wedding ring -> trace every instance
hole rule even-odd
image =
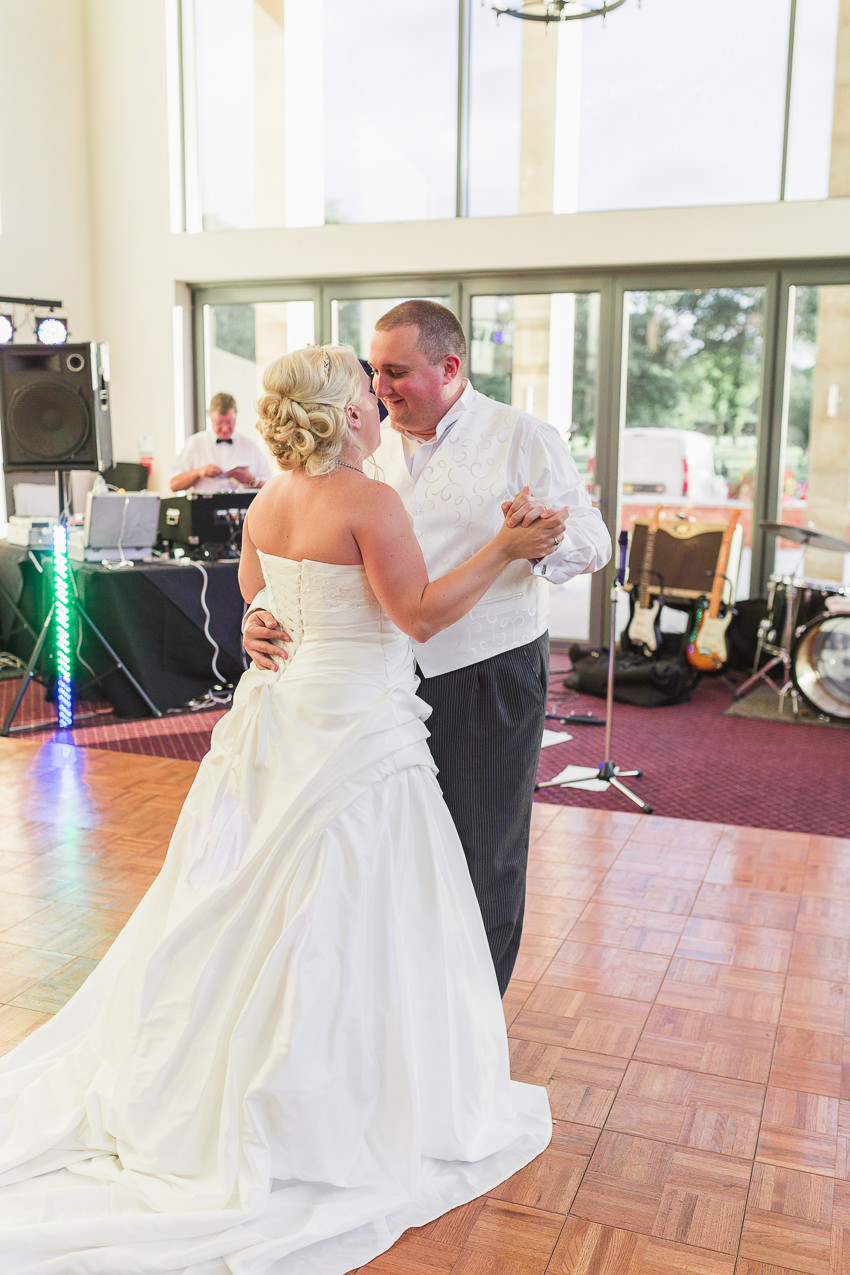
[[[554,538],[553,544],[553,548],[556,548],[561,542],[562,541],[558,538]]]

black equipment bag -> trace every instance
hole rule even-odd
[[[749,673],[754,669],[758,639],[759,626],[766,617],[768,609],[766,597],[735,601],[735,610],[726,634],[726,641],[728,656],[727,669]],[[763,652],[759,663],[764,664],[770,657],[769,652]]]
[[[641,654],[615,652],[614,684],[613,697],[616,701],[639,706],[656,707],[684,702],[690,698],[690,692],[698,677],[679,662],[668,659],[649,660]],[[605,698],[607,693],[608,651],[606,647],[589,648],[574,644],[569,653],[573,668],[565,680],[565,686],[578,692]]]

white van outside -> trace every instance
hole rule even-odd
[[[624,429],[620,468],[623,496],[657,496],[663,499],[684,500],[702,504],[728,499],[729,489],[725,478],[716,472],[714,441],[705,435],[694,431],[638,427]]]

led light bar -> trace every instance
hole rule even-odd
[[[56,650],[57,682],[57,701],[58,721],[60,729],[72,727],[74,718],[72,684],[71,638],[73,605],[67,547],[67,526],[58,522],[53,529],[54,559],[54,623]]]

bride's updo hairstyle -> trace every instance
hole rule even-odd
[[[353,350],[343,346],[310,346],[285,355],[271,363],[263,374],[263,386],[267,393],[256,404],[259,419],[256,426],[282,470],[302,469],[309,474],[318,475],[331,471],[349,433],[345,407],[358,399],[361,391],[360,368]]]

